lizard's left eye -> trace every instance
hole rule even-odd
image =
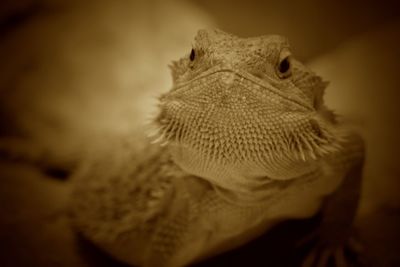
[[[192,49],[189,57],[190,59],[190,61],[194,61],[196,54],[195,55],[195,51],[196,50]]]
[[[290,76],[291,74],[291,65],[289,56],[288,56],[284,58],[279,62],[279,63],[277,67],[277,73],[280,78],[286,78]]]

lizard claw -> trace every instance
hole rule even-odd
[[[345,257],[344,248],[341,247],[333,249],[334,248],[324,248],[326,249],[315,248],[308,254],[303,262],[302,267],[324,267],[328,266],[328,264],[332,262],[332,266],[339,267],[348,267],[352,266]]]
[[[364,260],[361,255],[364,249],[361,241],[355,235],[351,235],[348,239],[343,245],[331,246],[322,245],[321,243],[317,243],[305,257],[301,266],[302,267],[325,267],[329,266],[336,267],[346,267],[365,266],[366,264]]]

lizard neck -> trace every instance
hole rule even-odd
[[[305,161],[301,159],[289,161],[278,161],[274,164],[270,164],[267,166],[254,165],[239,163],[231,163],[220,161],[210,160],[199,153],[194,151],[190,152],[187,148],[181,150],[179,146],[169,148],[173,161],[184,171],[188,173],[202,178],[210,182],[218,193],[226,199],[232,202],[246,204],[258,203],[283,187],[300,178],[308,176],[318,169],[318,160],[309,160]]]

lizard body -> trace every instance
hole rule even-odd
[[[133,145],[124,147],[124,155],[107,154],[106,158],[97,160],[77,175],[72,203],[74,225],[83,235],[115,257],[127,263],[142,266],[182,266],[223,252],[246,243],[285,219],[311,217],[321,209],[333,211],[326,216],[328,222],[344,207],[332,208],[330,204],[346,200],[357,203],[361,165],[364,151],[361,138],[345,129],[323,102],[323,94],[327,83],[292,57],[286,38],[274,35],[251,38],[241,38],[216,30],[199,30],[191,54],[171,64],[174,88],[160,97],[160,111],[155,120],[158,136],[164,147],[148,144],[143,151],[136,151]],[[347,228],[351,223],[356,204],[340,220]],[[352,180],[347,176],[353,169],[356,177]],[[330,195],[339,196],[328,201]],[[344,184],[351,184],[342,190]]]

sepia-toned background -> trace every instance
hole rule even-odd
[[[400,266],[399,246],[400,232],[400,97],[400,48],[400,8],[395,1],[337,1],[297,0],[293,1],[163,0],[136,1],[120,0],[111,1],[45,0],[3,0],[0,4],[0,244],[0,266],[111,266],[107,261],[90,262],[80,249],[66,219],[66,206],[70,187],[64,171],[75,165],[84,153],[96,153],[108,138],[127,137],[143,131],[146,118],[156,109],[155,96],[171,87],[168,66],[170,61],[189,53],[193,36],[199,28],[216,27],[243,37],[275,33],[287,36],[297,57],[306,62],[319,74],[331,82],[326,97],[329,106],[341,114],[361,132],[367,141],[367,158],[361,204],[355,225],[365,243],[365,254],[369,255],[374,266]],[[45,172],[34,164],[43,161],[60,168]]]

